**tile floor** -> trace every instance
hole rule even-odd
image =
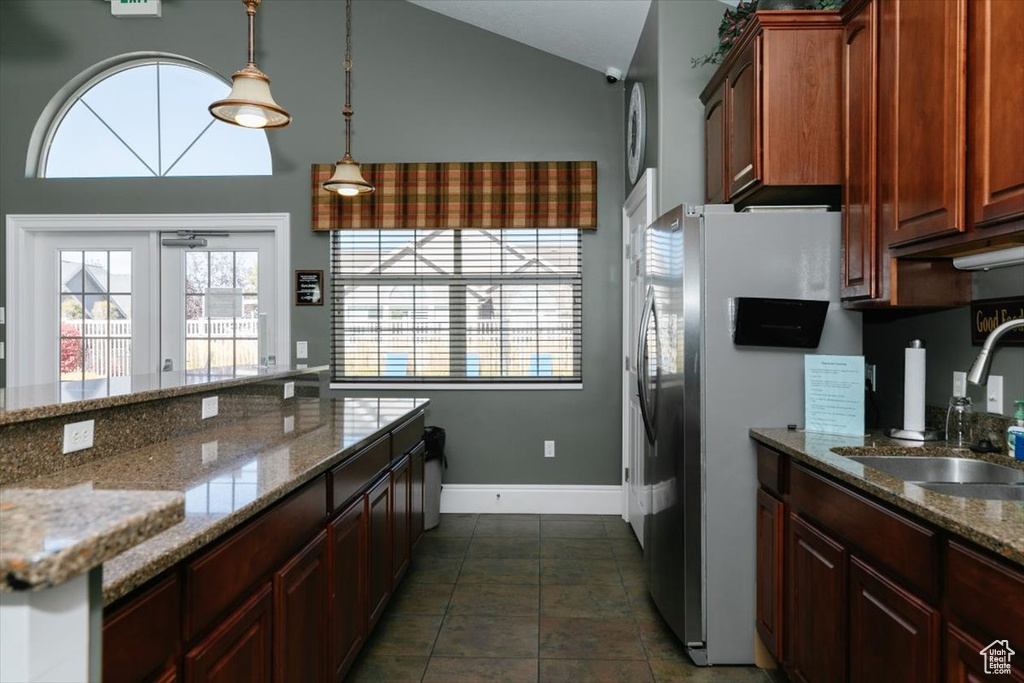
[[[427,533],[414,553],[414,563],[348,677],[349,681],[416,682],[569,682],[632,683],[682,681],[689,683],[770,683],[773,679],[757,668],[735,667],[702,668],[693,666],[647,596],[641,550],[630,528],[618,516],[529,515],[443,515],[439,527]]]

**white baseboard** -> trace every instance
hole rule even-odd
[[[595,486],[528,485],[480,485],[446,484],[441,488],[440,511],[444,513],[508,513],[531,514],[621,514],[622,498],[621,485]]]

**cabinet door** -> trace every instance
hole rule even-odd
[[[405,456],[392,470],[392,523],[393,533],[392,538],[393,548],[392,555],[393,585],[397,586],[408,567],[410,555],[410,513],[411,477],[410,456]]]
[[[973,227],[985,227],[1015,219],[1024,223],[1024,124],[1020,121],[1024,111],[1024,34],[1020,25],[1020,3],[1016,0],[975,0],[968,4],[968,64],[969,174],[971,191],[971,222]]]
[[[1024,668],[1015,654],[1010,657],[1011,670],[1009,675],[1003,674],[994,675],[986,672],[986,662],[981,652],[991,642],[988,638],[980,639],[971,636],[954,624],[946,626],[945,659],[945,682],[950,683],[983,683],[995,680],[1001,680],[1007,683],[1024,683]]]
[[[848,21],[844,29],[843,66],[843,137],[842,274],[842,299],[872,298],[876,296],[878,256],[876,248],[875,195],[876,171],[876,56],[877,4],[871,0],[858,10]]]
[[[416,547],[424,532],[424,488],[425,466],[425,447],[421,442],[411,454],[410,524],[411,546]]]
[[[180,653],[181,615],[181,587],[176,575],[172,575],[118,608],[103,623],[103,680],[110,683],[160,680],[168,675],[175,680]]]
[[[942,2],[921,2],[917,0],[891,0],[880,5],[880,56],[879,60],[881,141],[879,165],[881,216],[884,235],[889,245],[895,245],[964,231],[965,119],[965,0],[946,0]]]
[[[326,654],[325,640],[327,631],[327,558],[326,531],[321,531],[314,540],[274,574],[274,683],[294,681],[322,682],[325,678]]]
[[[385,475],[367,494],[369,560],[368,593],[369,629],[373,627],[379,619],[390,596],[392,573],[392,559],[391,488],[390,475]]]
[[[789,520],[788,543],[788,594],[786,643],[792,679],[806,683],[844,683],[846,679],[846,552],[843,546],[808,524],[792,513]]]
[[[759,35],[744,49],[727,78],[727,103],[726,107],[728,138],[728,196],[732,198],[762,179],[760,113],[760,51],[761,39]]]
[[[940,668],[940,613],[915,596],[896,585],[856,558],[852,558],[850,568],[850,637],[849,655],[851,683],[927,683],[938,680]]]
[[[782,659],[782,598],[784,526],[784,510],[783,503],[762,489],[757,491],[757,545],[756,568],[757,574],[756,597],[756,625],[765,645],[776,659]]]
[[[330,567],[331,599],[329,637],[330,647],[331,677],[338,683],[342,681],[364,642],[367,631],[367,580],[368,560],[366,499],[361,496],[330,524]]]
[[[727,158],[725,96],[726,83],[722,82],[705,106],[705,201],[709,204],[722,204],[728,200],[728,187],[726,165]]]
[[[220,624],[185,657],[186,683],[236,683],[241,680],[250,683],[270,682],[272,673],[272,641],[271,624],[273,604],[271,584],[267,584]]]

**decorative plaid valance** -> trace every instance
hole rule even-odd
[[[488,229],[565,228],[595,229],[597,214],[597,167],[594,161],[567,162],[372,163],[361,164],[363,176],[377,188],[371,195],[348,198],[323,190],[322,185],[334,172],[334,164],[313,164],[312,169],[312,230],[317,231],[352,229]]]

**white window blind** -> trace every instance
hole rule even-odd
[[[577,230],[435,230],[335,231],[332,235],[333,373],[335,381],[422,382],[581,382],[581,232]]]

